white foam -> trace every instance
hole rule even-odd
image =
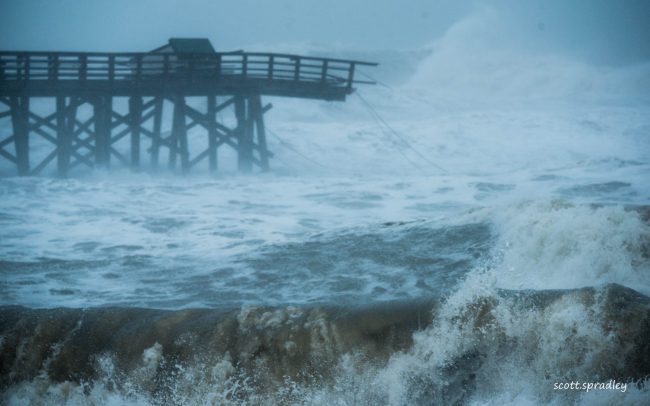
[[[594,67],[565,55],[542,50],[531,45],[530,37],[523,34],[517,24],[513,24],[503,10],[489,7],[482,7],[452,26],[443,37],[431,44],[431,56],[423,61],[409,83],[410,87],[424,89],[450,101],[462,101],[463,104],[481,102],[505,104],[528,102],[578,102],[585,103],[647,101],[650,84],[650,64],[641,64],[629,67]]]
[[[510,289],[552,289],[575,288],[613,283],[618,283],[650,295],[650,261],[645,257],[650,241],[650,226],[641,220],[638,212],[625,209],[619,206],[594,208],[559,202],[537,202],[516,205],[497,211],[495,215],[499,238],[498,249],[503,260],[494,270],[497,286]]]

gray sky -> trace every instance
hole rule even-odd
[[[0,49],[13,50],[143,51],[158,47],[170,37],[209,37],[217,49],[237,49],[257,44],[309,42],[360,49],[387,49],[416,48],[427,44],[439,37],[454,23],[479,7],[492,7],[504,14],[503,24],[513,27],[515,33],[532,46],[567,52],[603,63],[625,63],[650,59],[650,0],[390,0],[60,0],[0,0]]]

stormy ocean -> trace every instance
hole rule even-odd
[[[506,41],[496,47],[490,34],[499,23],[500,13],[488,8],[459,20],[429,46],[410,50],[364,51],[297,44],[286,52],[336,55],[380,62],[378,69],[365,71],[381,83],[362,87],[344,103],[268,98],[275,107],[266,115],[272,171],[264,174],[238,175],[234,154],[219,156],[222,170],[216,177],[199,167],[187,176],[163,171],[132,173],[127,168],[77,173],[65,180],[48,173],[40,177],[15,177],[8,161],[0,161],[0,347],[0,403],[11,405],[403,405],[650,404],[650,345],[650,66],[647,62],[606,66],[550,52],[529,52]],[[198,129],[190,137],[205,137]]]

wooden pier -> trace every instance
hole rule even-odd
[[[262,95],[341,101],[354,91],[354,85],[375,83],[355,79],[355,68],[361,65],[376,67],[376,63],[272,53],[215,52],[207,39],[171,39],[167,45],[147,53],[11,52],[0,51],[0,128],[12,128],[6,137],[0,131],[0,156],[14,164],[19,175],[37,175],[52,164],[60,176],[66,176],[78,166],[109,168],[114,160],[137,171],[143,167],[143,154],[148,152],[150,168],[156,169],[164,163],[174,171],[178,165],[184,173],[206,160],[210,171],[217,171],[219,146],[228,146],[236,150],[239,170],[249,173],[255,167],[267,172],[272,154],[267,147],[263,115],[272,107],[262,102]],[[198,152],[189,145],[188,131],[197,126],[205,130],[204,149]],[[31,158],[34,135],[51,144],[51,150],[37,160]],[[35,102],[42,103],[49,100],[50,112],[32,108]],[[163,122],[170,112],[172,125],[171,131],[162,131]],[[125,137],[131,138],[127,150],[116,148],[117,143],[125,144]],[[203,98],[200,108],[189,102],[197,98]],[[125,113],[116,108],[117,103],[127,106]],[[227,113],[235,125],[227,126]],[[83,116],[82,110],[92,112]]]

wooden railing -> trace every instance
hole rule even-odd
[[[356,66],[376,66],[376,63],[337,59],[310,57],[286,54],[233,52],[229,53],[200,54],[144,53],[8,52],[2,51],[0,55],[0,91],[3,82],[14,81],[132,81],[136,82],[178,80],[205,80],[210,81],[255,79],[269,81],[302,82],[320,83],[324,85],[351,89],[354,84],[374,84],[374,82],[354,79]]]

